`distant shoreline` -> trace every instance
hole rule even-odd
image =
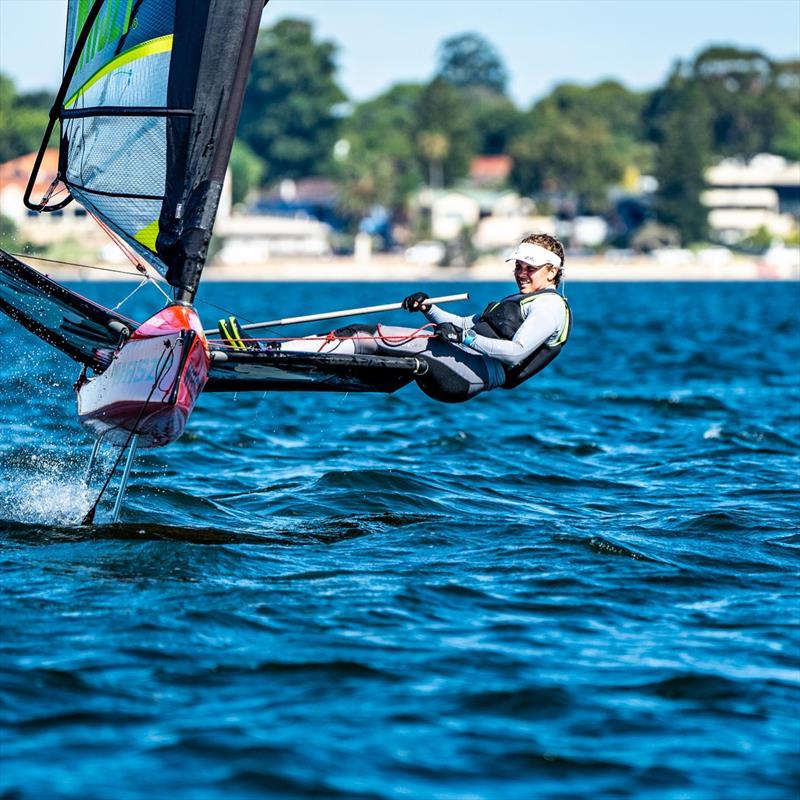
[[[380,254],[372,257],[368,262],[360,263],[349,257],[277,259],[262,265],[209,265],[203,273],[203,282],[407,282],[411,283],[430,282],[504,282],[513,279],[510,267],[499,259],[484,259],[469,268],[431,266],[408,263],[402,256]],[[699,282],[800,281],[800,263],[775,265],[744,258],[725,264],[691,264],[669,265],[643,259],[615,263],[600,257],[567,261],[565,279],[569,282]],[[97,264],[111,273],[90,267],[63,266],[37,260],[31,257],[28,263],[59,281],[82,281],[105,282],[141,280],[141,276],[131,271],[130,276],[122,274],[128,267],[124,264]]]

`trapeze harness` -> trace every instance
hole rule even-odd
[[[503,364],[506,378],[502,388],[513,389],[543,369],[557,357],[570,335],[572,324],[572,316],[567,300],[554,289],[548,288],[525,294],[519,293],[488,305],[472,329],[474,333],[488,338],[508,340],[512,340],[524,321],[523,308],[545,294],[556,294],[563,300],[565,307],[565,323],[561,332],[556,341],[550,344],[546,341],[521,362],[514,365]]]

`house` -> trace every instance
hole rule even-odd
[[[500,250],[529,233],[536,231],[555,233],[555,220],[537,215],[533,201],[512,191],[497,191],[464,187],[450,190],[423,189],[416,197],[414,204],[417,213],[429,214],[432,238],[442,241],[451,241],[464,230],[471,231],[475,245],[479,250],[488,251]]]
[[[776,238],[786,238],[796,231],[800,217],[800,163],[794,163],[774,154],[759,154],[748,160],[729,158],[708,169],[704,175],[709,188],[701,195],[702,203],[709,208],[709,225],[716,238],[726,244],[735,244],[762,228]]]
[[[36,153],[31,153],[0,164],[0,213],[18,225],[22,223],[27,215],[27,210],[23,202],[24,193],[36,159]],[[59,153],[58,148],[49,148],[45,152],[36,183],[33,188],[33,195],[36,199],[41,198],[51,184],[57,173]]]
[[[223,242],[213,264],[230,265],[258,265],[275,258],[288,257],[323,257],[331,254],[331,226],[310,215],[314,203],[327,207],[329,198],[328,187],[315,184],[306,186],[302,198],[296,193],[296,183],[285,180],[278,191],[255,206],[259,213],[232,211],[230,182],[226,179],[213,234]]]
[[[297,256],[318,257],[331,255],[330,226],[315,219],[259,214],[244,214],[218,218],[214,230],[215,236],[222,239],[223,244],[214,262],[227,265],[250,264],[260,264],[276,257],[293,257]]]
[[[495,252],[509,248],[530,233],[537,232],[556,235],[556,218],[537,214],[534,202],[530,199],[511,191],[499,192],[489,192],[485,191],[473,193],[478,200],[481,210],[481,216],[474,233],[473,242],[478,250],[486,252]]]
[[[338,212],[339,194],[337,185],[332,180],[316,177],[308,177],[295,180],[286,178],[264,195],[253,205],[252,210],[255,214],[260,214],[299,218],[310,218],[325,223],[335,230],[342,230],[345,226],[345,221]]]
[[[510,175],[513,164],[511,156],[504,155],[480,155],[473,158],[470,165],[469,176],[469,183],[476,188],[496,188],[504,186],[507,182]]]
[[[89,249],[99,249],[108,243],[108,239],[82,207],[73,202],[60,211],[41,213],[25,208],[23,198],[37,153],[30,153],[0,165],[0,214],[10,219],[17,229],[17,236],[20,242],[29,242],[39,247],[43,247],[68,240],[78,240]],[[34,200],[40,200],[48,190],[57,174],[59,153],[58,148],[48,148],[45,153],[32,194]],[[63,191],[63,187],[57,187],[56,192]]]
[[[481,211],[479,202],[465,192],[453,190],[443,190],[423,189],[417,196],[415,205],[419,211],[430,216],[431,231],[434,239],[445,241],[449,241],[457,237],[462,230],[471,228],[476,225],[480,217]]]

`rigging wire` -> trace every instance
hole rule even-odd
[[[104,231],[108,234],[111,239],[138,270],[146,274],[145,267],[135,253],[110,227],[97,217],[92,215],[95,220]],[[234,316],[232,311],[202,299],[198,298],[198,302],[208,305],[228,315]],[[168,283],[163,277],[159,276],[160,282]],[[164,293],[169,303],[173,300]],[[248,318],[240,317],[247,322],[252,322]]]
[[[153,279],[152,276],[148,275],[147,278],[150,283],[162,294],[167,301],[168,304],[172,302],[172,298],[162,289],[158,282]]]
[[[72,266],[85,269],[101,271],[124,275],[131,277],[138,277],[138,274],[128,271],[111,268],[66,261],[38,256],[26,253],[19,253],[9,252],[9,255],[25,259],[30,259],[68,266]],[[159,276],[159,280],[166,282]]]
[[[115,305],[111,310],[119,310],[121,306],[137,293],[139,290],[149,282],[149,276],[146,276],[129,294]]]
[[[44,262],[118,274],[137,278],[137,274],[130,271],[66,261],[23,253],[9,252],[9,255],[25,259],[31,259]],[[152,283],[170,303],[171,299],[159,284],[168,282],[160,275],[154,276],[149,273],[145,273],[145,280],[137,286],[135,290],[113,308],[117,309],[142,287],[147,282]],[[329,336],[317,337],[308,336],[304,337],[249,337],[248,341],[261,342],[274,342],[289,341],[301,338],[310,340],[317,339],[326,340]],[[195,301],[229,315],[237,316],[249,324],[253,322],[243,315],[234,315],[231,310],[199,297]],[[391,340],[398,337],[382,337],[369,336],[365,337],[335,337],[339,339],[369,339],[382,338]],[[224,348],[229,347],[222,339],[208,339],[209,343],[213,343]],[[404,337],[402,341],[413,338],[431,338],[431,335]],[[267,328],[266,331],[275,331],[275,328]],[[424,330],[427,326],[422,326],[419,331]],[[138,274],[142,274],[141,269]]]
[[[236,316],[240,319],[248,323],[253,323],[254,321],[242,315],[236,315],[230,310],[202,298],[197,297],[196,301],[203,304],[222,312],[227,315],[232,316]]]
[[[403,336],[389,336],[383,335],[344,336],[318,335],[320,336],[254,338],[245,340],[245,342],[272,342],[295,341],[331,341],[364,340],[371,341],[379,339],[388,343],[396,341],[396,344],[389,346],[398,346],[413,339],[424,339],[435,338],[435,334],[423,334]],[[238,349],[221,339],[207,339],[208,342],[223,349]]]
[[[146,266],[142,264],[136,253],[132,249],[127,247],[120,237],[101,219],[90,212],[90,214],[95,221],[101,228],[117,246],[120,250],[139,272],[143,274],[148,274]]]
[[[41,200],[40,203],[41,208],[45,208],[49,202],[54,193],[54,191],[60,180],[59,176],[56,176],[46,191]]]
[[[132,277],[137,277],[142,273],[138,270],[138,274],[131,271],[67,261],[40,256],[27,253],[9,252],[9,255],[24,259],[29,259],[90,270],[100,271]],[[233,311],[198,296],[195,302],[208,306],[229,316],[234,315],[248,323],[252,323],[252,320],[242,315],[235,315]],[[159,273],[155,277],[148,272],[148,276],[153,284],[170,303],[172,300],[159,284],[169,284]]]

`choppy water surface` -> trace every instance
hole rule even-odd
[[[81,528],[76,524],[94,497],[80,482],[91,443],[74,420],[74,364],[0,318],[0,575],[2,583],[0,790],[2,798],[486,798],[790,798],[798,787],[798,479],[800,333],[797,285],[579,285],[569,287],[577,324],[571,342],[550,369],[515,392],[497,391],[460,407],[435,404],[412,387],[392,396],[281,394],[204,397],[179,443],[139,457],[121,524]],[[402,299],[411,286],[205,285],[205,298],[255,319]],[[131,287],[83,285],[81,291],[112,304]],[[472,285],[475,308],[510,291],[511,286]],[[139,317],[159,303],[154,293],[123,309]],[[209,325],[219,314],[200,306]]]

